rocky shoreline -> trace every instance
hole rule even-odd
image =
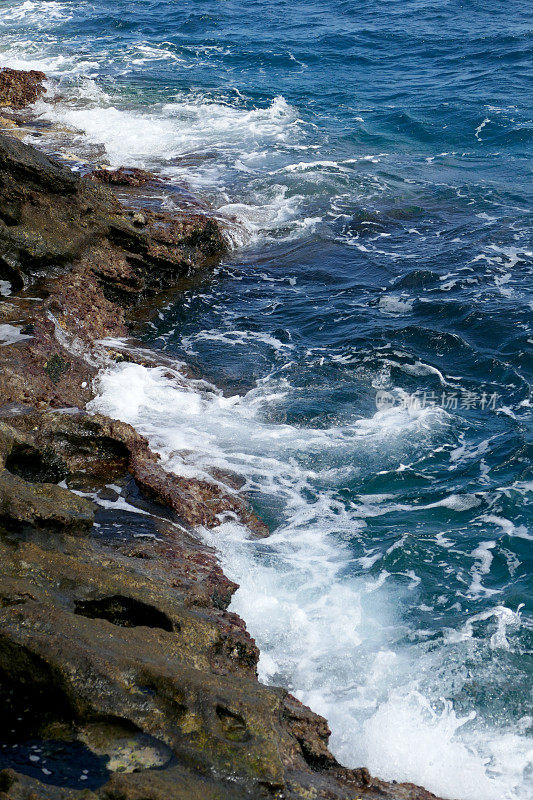
[[[213,267],[227,251],[223,232],[212,215],[189,208],[171,215],[119,202],[114,190],[126,186],[133,191],[157,179],[139,170],[96,171],[83,177],[8,133],[0,134],[0,700],[4,709],[0,740],[0,800],[67,800],[258,800],[262,798],[408,798],[426,800],[435,796],[411,784],[385,783],[366,771],[341,768],[328,749],[328,724],[281,688],[263,686],[257,679],[258,650],[240,618],[227,610],[237,586],[223,575],[215,555],[194,533],[197,525],[213,528],[227,516],[243,520],[253,536],[268,536],[268,529],[239,494],[234,476],[215,474],[210,482],[169,475],[141,436],[131,426],[85,410],[99,370],[117,360],[143,360],[167,368],[158,355],[113,347],[113,340],[126,338],[139,311],[165,290],[178,291],[182,281]],[[0,70],[0,108],[22,109],[42,93],[43,74]],[[2,127],[18,132],[13,116]]]

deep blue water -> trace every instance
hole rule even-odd
[[[169,2],[0,2],[0,58],[13,67],[41,66],[52,79],[47,100],[37,107],[42,117],[76,129],[75,152],[97,162],[146,166],[208,199],[229,230],[234,249],[217,274],[166,306],[145,341],[192,364],[214,385],[176,386],[158,373],[127,365],[103,377],[101,407],[146,431],[174,469],[207,472],[216,464],[241,473],[254,503],[274,532],[268,542],[251,543],[229,522],[214,537],[227,571],[242,584],[234,603],[262,647],[262,678],[285,685],[330,720],[334,752],[347,765],[364,763],[384,777],[414,780],[445,796],[477,800],[530,797],[532,772],[531,471],[531,223],[533,114],[532,11],[529,3],[369,0],[362,2],[276,0]],[[68,146],[58,131],[57,150]],[[176,198],[160,198],[169,209]]]

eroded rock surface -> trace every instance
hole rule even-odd
[[[127,210],[106,187],[81,177],[19,141],[0,134],[0,280],[7,282],[14,293],[0,301],[0,321],[21,334],[0,349],[0,701],[4,718],[0,738],[0,800],[258,800],[272,798],[351,800],[358,797],[428,800],[434,796],[415,786],[383,783],[366,771],[342,769],[328,749],[328,723],[282,689],[263,686],[256,678],[258,650],[240,618],[227,610],[236,586],[223,575],[214,553],[195,536],[196,526],[215,527],[227,514],[241,519],[255,536],[268,533],[229,476],[219,473],[211,483],[169,475],[143,438],[126,424],[82,410],[92,395],[92,379],[104,363],[132,356],[98,343],[104,338],[126,336],[132,307],[156,292],[176,286],[183,277],[214,264],[225,250],[223,234],[210,215],[186,214],[174,216]],[[20,102],[11,83],[11,105]]]
[[[142,169],[134,168],[121,167],[117,169],[100,169],[92,171],[88,176],[95,181],[107,185],[122,186],[139,187],[144,186],[150,183],[158,182],[159,178],[154,174]]]
[[[3,134],[0,138],[0,278],[9,281],[15,289],[21,289],[32,279],[55,272],[63,266],[84,259],[82,267],[89,279],[96,277],[98,284],[111,301],[125,304],[137,302],[148,294],[169,287],[181,277],[208,265],[225,251],[225,243],[219,227],[214,220],[197,215],[179,217],[162,214],[146,214],[139,225],[139,215],[124,209],[109,191],[78,175],[31,147]]]
[[[29,71],[17,70],[9,68],[0,69],[0,107],[10,107],[16,109],[21,109],[35,102],[45,91],[43,84],[46,78],[45,74],[39,71]]]

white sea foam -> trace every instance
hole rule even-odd
[[[490,119],[486,117],[475,130],[474,134],[478,141],[482,141],[480,134],[484,127],[491,121]]]
[[[466,444],[464,441],[464,434],[460,434],[459,439],[464,443],[450,451],[450,459],[452,466],[448,469],[454,469],[456,464],[462,464],[471,461],[479,461],[480,456],[481,456],[489,450],[491,439],[484,440],[477,444]]]
[[[490,636],[490,646],[494,649],[500,648],[507,650],[511,648],[507,637],[507,627],[514,628],[519,626],[521,622],[520,615],[520,608],[515,612],[508,608],[503,606],[496,606],[496,607],[472,616],[467,621],[461,628],[448,632],[446,637],[448,641],[453,643],[471,640],[474,635],[474,628],[477,623],[483,622],[494,619],[497,624],[496,631]]]
[[[490,573],[491,566],[493,561],[493,555],[492,551],[496,545],[496,541],[484,541],[479,544],[479,546],[472,551],[471,556],[475,559],[475,563],[471,570],[472,580],[468,590],[469,594],[476,596],[483,594],[487,595],[496,594],[497,590],[490,589],[482,585],[482,578]]]
[[[355,516],[364,518],[369,517],[378,517],[395,511],[412,512],[418,512],[442,507],[457,512],[468,511],[481,505],[482,500],[474,495],[461,495],[453,494],[436,502],[425,504],[412,504],[393,502],[384,502],[384,499],[390,497],[387,495],[378,496],[368,495],[359,495],[357,505],[353,512]]]
[[[463,495],[454,494],[434,503],[428,504],[422,507],[427,509],[441,507],[460,512],[470,510],[481,505],[482,500],[474,495]]]
[[[194,91],[177,94],[171,102],[154,104],[150,109],[134,107],[118,94],[110,94],[101,88],[97,78],[110,64],[111,54],[101,51],[97,61],[71,54],[57,54],[55,49],[40,46],[38,42],[10,36],[0,50],[4,65],[22,69],[40,69],[50,77],[47,94],[35,104],[36,114],[80,135],[70,139],[83,159],[89,145],[94,146],[90,156],[114,167],[125,165],[153,169],[179,185],[183,184],[206,197],[224,221],[231,244],[238,247],[263,239],[297,238],[313,230],[321,218],[302,211],[304,197],[293,190],[291,173],[276,175],[278,163],[291,158],[293,151],[318,146],[306,142],[306,126],[282,96],[276,97],[264,107],[246,107],[239,92],[217,98]],[[46,19],[50,8],[50,22],[66,22],[72,14],[70,5],[51,2],[27,2],[15,6],[4,24],[12,26],[18,20],[36,27]],[[162,60],[174,60],[183,68],[183,59],[164,43],[157,46],[140,42],[124,57],[129,65]]]
[[[31,335],[23,334],[20,327],[9,324],[0,324],[0,346],[3,346],[12,344],[32,338]]]
[[[194,353],[194,343],[201,341],[217,341],[221,343],[238,346],[247,344],[251,341],[258,341],[267,345],[277,351],[293,349],[294,345],[290,343],[283,342],[271,335],[265,333],[250,331],[229,330],[220,332],[206,331],[202,331],[191,336],[182,338],[182,344],[185,350],[190,353]]]
[[[176,184],[185,184],[207,196],[226,224],[232,244],[240,246],[258,238],[277,237],[292,238],[310,230],[321,218],[301,215],[302,196],[290,190],[290,186],[282,181],[264,181],[268,160],[297,143],[302,135],[301,124],[294,109],[280,95],[264,108],[246,108],[192,93],[180,95],[171,103],[157,105],[148,111],[121,107],[119,98],[113,98],[101,90],[94,80],[84,77],[69,92],[71,100],[68,104],[53,102],[53,86],[48,95],[36,104],[36,110],[42,117],[79,132],[80,144],[90,143],[102,149],[102,158],[113,167],[125,165],[158,170]],[[239,178],[239,198],[227,187]],[[243,184],[242,173],[247,173],[248,181]]]
[[[71,3],[54,2],[53,0],[25,0],[21,3],[11,3],[9,8],[3,9],[0,18],[0,27],[10,25],[14,22],[24,21],[25,24],[30,24],[39,28],[44,27],[48,28],[72,18],[73,13]]]
[[[292,392],[290,383],[267,378],[243,396],[225,397],[211,386],[182,378],[168,379],[165,370],[124,363],[100,374],[98,396],[90,407],[133,424],[148,437],[168,468],[184,474],[207,475],[214,465],[243,475],[247,490],[264,498],[280,522],[267,540],[250,540],[246,530],[232,519],[224,521],[213,531],[201,531],[206,540],[218,550],[225,572],[240,584],[231,608],[242,615],[261,649],[260,676],[264,681],[284,684],[304,702],[327,717],[333,732],[331,747],[339,759],[348,766],[365,765],[384,778],[415,781],[445,797],[467,800],[525,800],[524,771],[532,759],[522,730],[490,730],[471,714],[459,718],[450,701],[438,699],[446,690],[447,662],[456,648],[465,647],[481,625],[497,625],[490,633],[490,647],[505,649],[509,630],[520,620],[502,607],[483,618],[473,616],[461,630],[451,633],[438,648],[405,643],[406,628],[400,616],[402,592],[416,592],[420,578],[409,569],[402,588],[385,569],[372,575],[356,569],[352,543],[362,539],[366,524],[361,507],[387,507],[394,498],[386,494],[360,496],[350,507],[334,493],[341,473],[347,479],[377,452],[402,459],[406,447],[416,444],[427,446],[448,421],[441,409],[390,409],[346,425],[322,429],[270,423],[265,412],[270,402]],[[494,542],[485,541],[472,551],[471,595],[487,592],[481,583],[490,573]],[[477,497],[452,495],[426,507],[442,506],[459,512],[478,504]],[[458,653],[453,681],[468,680]],[[369,565],[379,563],[372,547],[363,554]]]
[[[225,103],[211,101],[200,95],[183,95],[174,102],[159,106],[150,111],[130,110],[117,106],[117,102],[103,92],[94,94],[94,85],[86,84],[80,93],[77,104],[57,105],[50,109],[43,100],[39,108],[42,114],[82,131],[87,139],[97,144],[103,144],[112,166],[120,166],[126,162],[138,166],[146,166],[153,163],[155,159],[168,166],[175,159],[191,154],[200,158],[202,154],[213,155],[224,151],[252,163],[261,155],[256,152],[260,142],[264,147],[273,144],[290,143],[297,135],[297,118],[294,111],[282,97],[277,97],[265,108],[248,110]],[[186,170],[188,175],[195,170],[195,165],[187,162]]]
[[[394,315],[408,313],[412,311],[413,309],[414,300],[404,297],[400,297],[393,295],[385,295],[380,298],[379,303],[379,308],[383,311]]]
[[[508,536],[522,538],[530,541],[533,540],[533,535],[528,530],[525,525],[514,525],[510,520],[493,514],[487,514],[482,517],[483,521],[494,524],[503,530]]]

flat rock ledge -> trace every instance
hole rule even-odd
[[[3,723],[0,730],[0,800],[256,800],[274,798],[347,800],[379,798],[426,800],[435,796],[411,784],[386,783],[370,776],[366,769],[347,770],[328,752],[328,724],[283,689],[264,686],[257,679],[258,650],[240,618],[226,609],[237,586],[224,576],[213,553],[194,533],[195,526],[215,527],[225,516],[241,519],[257,537],[269,533],[227,475],[209,482],[168,475],[144,439],[129,425],[83,410],[93,395],[92,381],[104,363],[133,357],[100,344],[108,337],[124,337],[139,305],[164,290],[179,289],[180,281],[217,263],[226,250],[221,228],[209,214],[166,215],[129,210],[118,202],[109,185],[144,184],[145,176],[130,169],[113,176],[80,176],[17,139],[0,134],[0,435],[0,699]],[[0,105],[21,108],[41,95],[43,75],[5,70],[0,71]]]

